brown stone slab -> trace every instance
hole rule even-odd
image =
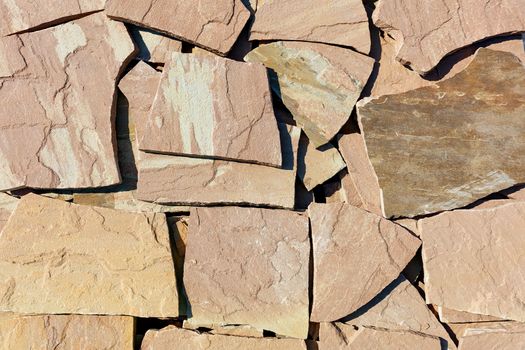
[[[467,326],[459,340],[459,350],[517,350],[525,348],[525,324],[514,322],[488,322],[490,323],[472,324]]]
[[[350,314],[367,303],[383,289],[398,277],[400,273],[417,252],[421,242],[404,228],[377,215],[344,203],[319,204],[313,202],[308,209],[311,225],[314,268],[313,285],[313,301],[311,317],[312,322],[335,321]]]
[[[133,52],[134,47],[124,25],[110,20],[103,14],[96,14],[51,28],[36,32],[6,37],[0,40],[0,98],[5,103],[0,113],[0,190],[16,189],[24,186],[39,188],[76,188],[106,186],[119,183],[120,179],[116,158],[113,131],[113,109],[116,79]]]
[[[467,323],[486,322],[503,321],[502,319],[497,317],[486,315],[477,314],[461,311],[455,310],[440,306],[437,307],[439,318],[441,322],[448,323]]]
[[[18,198],[0,192],[0,233],[7,222],[13,211],[15,210],[18,203]]]
[[[0,236],[0,310],[8,312],[61,314],[68,313],[89,314],[128,315],[144,317],[173,317],[179,314],[175,275],[165,214],[135,213],[77,205],[32,194],[28,194],[22,198]]]
[[[389,1],[381,0],[376,6],[373,16],[374,24],[396,40],[399,44],[397,59],[419,73],[426,73],[439,63],[445,56],[461,48],[490,37],[511,33],[525,32],[525,8],[520,0],[502,0],[497,3],[489,3],[482,7],[477,0],[447,0],[440,2],[421,2],[417,0],[399,0]]]
[[[193,1],[177,0],[108,0],[106,11],[107,15],[116,19],[153,29],[176,38],[208,49],[224,55],[230,50],[250,17],[250,13],[240,0],[197,0]]]
[[[139,51],[136,57],[136,59],[142,60],[158,64],[165,64],[170,57],[172,52],[181,52],[182,48],[182,42],[148,29],[130,25],[129,30],[131,36],[134,42],[138,47]]]
[[[386,96],[361,103],[358,107],[359,120],[366,143],[370,160],[378,177],[383,194],[383,208],[387,217],[413,216],[462,207],[478,199],[511,186],[522,181],[525,167],[520,161],[525,145],[521,140],[521,131],[525,126],[522,121],[525,110],[525,68],[513,54],[485,49],[480,49],[468,67],[453,77],[434,86],[417,89],[402,94]]]
[[[247,324],[257,329],[272,331],[280,335],[305,339],[308,332],[308,315],[309,311],[308,290],[308,270],[310,250],[308,235],[308,220],[306,216],[291,211],[251,208],[229,207],[217,207],[215,208],[193,208],[190,215],[188,240],[184,270],[184,282],[191,307],[192,314],[191,321],[198,324]]]
[[[295,42],[277,42],[272,44],[261,45],[246,55],[245,60],[251,62],[260,62],[277,74],[278,82],[273,82],[272,87],[276,92],[293,115],[297,125],[301,127],[307,135],[311,143],[317,147],[328,143],[348,120],[374,65],[374,59],[345,48],[315,43]]]
[[[199,331],[199,328],[204,328],[209,329],[208,333],[213,334],[220,335],[237,336],[244,337],[261,338],[264,336],[263,331],[255,328],[249,325],[227,325],[205,324],[194,324],[192,318],[188,320],[184,320],[183,324],[183,328],[186,329]]]
[[[285,1],[258,1],[255,20],[251,28],[250,40],[290,40],[318,42],[343,46],[350,46],[367,55],[370,50],[370,38],[368,18],[362,2],[358,0],[335,0],[328,2],[321,2],[314,0],[289,0]]]

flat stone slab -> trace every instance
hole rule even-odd
[[[250,13],[240,0],[197,0],[193,1],[179,0],[108,0],[105,11],[109,17],[138,25],[143,27],[147,27],[176,38],[208,49],[223,55],[228,53],[250,17]]]
[[[525,32],[525,8],[521,0],[504,0],[497,3],[487,3],[487,6],[481,6],[477,0],[447,0],[440,2],[423,2],[416,0],[401,0],[387,1],[383,0],[377,3],[373,16],[374,24],[396,40],[400,46],[397,53],[397,59],[404,64],[408,64],[414,70],[420,73],[426,73],[439,63],[445,56],[459,49],[481,40],[491,37],[511,33]]]
[[[139,148],[144,151],[181,155],[234,160],[265,164],[278,167],[282,165],[280,141],[276,118],[273,112],[270,89],[265,67],[261,64],[238,62],[213,55],[203,56],[173,52],[167,65],[163,71],[158,89],[146,124],[138,129]]]
[[[0,236],[0,310],[21,313],[64,314],[72,313],[85,314],[128,315],[144,317],[176,317],[179,313],[175,275],[165,214],[131,213],[109,209],[77,205],[28,193],[22,198]]]
[[[370,159],[379,180],[383,195],[383,208],[387,217],[413,216],[462,207],[490,194],[524,181],[525,163],[520,161],[525,150],[525,144],[521,137],[525,127],[523,116],[525,112],[525,68],[515,56],[509,53],[484,49],[480,49],[468,67],[453,77],[434,86],[420,88],[401,94],[385,96],[360,103],[358,107],[358,116]]]
[[[204,324],[247,324],[258,329],[270,330],[279,335],[303,339],[307,337],[309,321],[308,274],[310,247],[308,236],[308,218],[298,213],[284,210],[232,207],[217,207],[215,208],[192,208],[190,214],[188,240],[184,270],[184,283],[191,307],[193,323]]]
[[[446,323],[471,323],[484,322],[505,321],[500,318],[492,316],[470,313],[468,312],[455,310],[437,305],[437,309],[440,321]]]
[[[294,42],[282,42],[261,45],[246,55],[245,60],[249,62],[260,62],[277,74],[278,82],[273,80],[272,87],[293,115],[297,125],[301,127],[307,135],[311,143],[317,147],[328,143],[348,120],[353,109],[370,75],[375,61],[369,57],[344,48],[316,43]]]
[[[420,241],[404,228],[377,215],[344,203],[334,203],[326,204],[312,203],[308,209],[311,226],[314,268],[313,279],[313,300],[311,322],[327,322],[337,320],[350,314],[367,303],[383,289],[398,277],[400,273],[416,253],[420,245]]]
[[[7,222],[13,211],[15,210],[19,200],[17,198],[4,193],[0,193],[0,233]]]
[[[181,52],[182,48],[182,42],[149,29],[139,27],[131,25],[128,27],[131,36],[139,49],[136,59],[143,60],[151,63],[160,64],[165,64],[170,58],[172,52]]]
[[[251,28],[250,40],[291,40],[316,42],[346,46],[350,46],[367,55],[370,50],[370,38],[368,18],[362,2],[358,0],[336,0],[328,2],[321,2],[314,0],[288,0],[286,1],[259,1],[256,8],[255,20]]]
[[[482,349],[493,350],[508,350],[521,349],[525,348],[525,326],[523,323],[511,322],[488,322],[483,323],[468,324],[463,333],[463,334],[459,339],[459,350],[477,350]]]
[[[106,186],[120,183],[120,178],[116,158],[113,131],[113,107],[116,79],[134,51],[134,46],[123,24],[109,20],[104,14],[95,14],[61,25],[41,31],[6,37],[0,40],[0,77],[0,100],[4,101],[0,116],[0,170],[0,191],[23,187],[48,188],[78,188]]]

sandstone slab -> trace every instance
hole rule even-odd
[[[373,15],[374,24],[396,40],[400,46],[397,53],[397,59],[419,73],[425,73],[429,71],[441,61],[443,57],[461,48],[481,40],[491,37],[509,33],[516,33],[525,31],[525,8],[520,0],[503,0],[496,3],[488,3],[482,7],[477,0],[447,0],[440,2],[422,2],[415,0],[400,0],[388,1],[382,0],[377,5]]]
[[[467,312],[455,310],[440,306],[437,307],[439,317],[440,321],[446,323],[469,323],[486,322],[503,321],[500,318],[492,316],[487,315],[475,314]]]
[[[199,324],[195,324],[192,319],[184,320],[183,327],[185,329],[200,331],[203,328],[209,329],[208,333],[212,334],[244,337],[261,338],[264,336],[263,331],[255,328],[249,325],[233,325]]]
[[[180,41],[161,34],[148,29],[142,28],[135,26],[130,26],[129,29],[130,34],[139,49],[136,59],[138,59],[158,64],[165,64],[169,59],[172,52],[181,52],[182,48],[182,42]]]
[[[320,2],[313,0],[293,0],[281,1],[258,1],[255,20],[251,28],[250,40],[290,40],[316,42],[346,46],[350,46],[367,55],[370,50],[370,38],[368,18],[362,2],[358,0],[336,0],[328,2]]]
[[[159,86],[146,124],[138,129],[139,148],[144,151],[201,157],[227,159],[258,163],[279,167],[282,163],[279,133],[275,116],[273,112],[271,97],[266,70],[262,64],[237,62],[217,56],[202,56],[173,52],[167,65],[163,71]]]
[[[405,229],[377,215],[344,203],[319,204],[313,202],[308,209],[311,225],[314,268],[313,285],[313,301],[311,317],[312,322],[321,322],[334,321],[350,314],[367,303],[383,289],[398,277],[400,273],[417,252],[421,242]]]
[[[487,195],[501,190],[523,181],[523,171],[525,167],[520,160],[525,148],[520,135],[525,125],[522,121],[525,110],[525,68],[513,54],[485,49],[480,49],[468,67],[453,77],[434,86],[421,88],[401,94],[386,96],[361,103],[358,109],[359,120],[365,139],[369,157],[379,180],[383,195],[383,208],[387,217],[413,216],[461,207]]]
[[[109,0],[105,10],[109,17],[150,28],[176,38],[208,49],[224,55],[230,50],[250,17],[250,13],[240,0],[198,0],[189,2],[184,0]]]
[[[7,222],[13,211],[15,210],[19,200],[17,198],[4,193],[0,193],[0,233]]]
[[[110,209],[81,206],[32,194],[28,194],[21,199],[0,237],[0,310],[21,313],[39,313],[58,314],[69,313],[88,314],[129,315],[145,317],[159,317],[178,316],[178,305],[175,275],[165,214],[129,213]]]
[[[525,307],[521,301],[525,298],[524,281],[521,270],[516,266],[522,266],[523,252],[525,240],[521,229],[525,223],[525,202],[517,202],[488,209],[480,209],[458,210],[423,219],[418,222],[423,243],[423,256],[426,298],[427,303],[431,303],[456,310],[514,320],[525,321]]]
[[[251,208],[229,207],[217,207],[215,208],[193,208],[190,215],[188,240],[184,270],[184,281],[192,312],[191,322],[203,324],[247,324],[259,329],[270,330],[280,335],[305,339],[308,332],[309,299],[308,294],[308,271],[310,247],[308,236],[308,220],[306,216],[291,211]]]
[[[244,59],[249,62],[260,62],[277,73],[278,81],[273,83],[272,87],[282,99],[284,103],[293,115],[297,125],[301,127],[307,135],[310,141],[317,147],[328,143],[348,120],[358,98],[371,73],[374,63],[374,59],[347,49],[316,43],[292,42],[277,42],[260,46],[249,53]]]
[[[477,350],[481,349],[486,350],[517,350],[525,348],[525,326],[523,323],[509,322],[490,322],[488,323],[468,324],[459,340],[459,350]]]
[[[102,349],[111,350],[133,350],[134,336],[134,318],[127,316],[55,315],[33,316],[26,316],[11,314],[0,314],[0,345],[1,349],[18,350],[25,350],[29,349],[42,350],[67,349],[98,350]]]
[[[120,179],[116,158],[112,129],[115,82],[123,66],[135,49],[123,23],[110,21],[104,14],[95,14],[62,25],[36,32],[6,37],[0,40],[0,99],[5,102],[0,114],[0,191],[27,186],[38,188],[72,188],[105,186],[119,183]]]

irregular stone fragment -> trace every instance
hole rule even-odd
[[[0,192],[0,233],[7,222],[7,221],[16,207],[18,203],[18,198]]]
[[[137,57],[135,58],[153,63],[163,64],[167,62],[172,52],[181,52],[182,48],[182,42],[153,31],[135,26],[130,26],[129,31],[135,43],[139,49]]]
[[[417,220],[413,219],[405,218],[404,219],[400,219],[394,220],[395,223],[402,226],[411,232],[415,235],[419,237],[420,235],[419,230],[417,226]]]
[[[172,350],[175,345],[178,350],[210,349],[211,350],[236,349],[267,350],[306,350],[306,346],[304,340],[294,339],[260,338],[254,338],[231,336],[201,334],[188,330],[177,328],[173,326],[169,326],[159,330],[149,330],[142,341],[141,350]]]
[[[72,18],[87,14],[91,12],[103,10],[105,5],[106,0],[90,0],[68,1],[61,2],[59,6],[52,5],[48,6],[41,6],[40,2],[36,2],[25,0],[0,0],[0,12],[2,15],[2,21],[0,21],[0,36],[5,36],[28,30],[34,30],[52,26],[71,20]]]
[[[0,348],[12,350],[43,349],[41,350],[68,349],[97,350],[103,349],[110,350],[133,350],[134,326],[134,318],[127,316],[98,316],[76,315],[60,315],[26,316],[11,314],[0,314]]]
[[[491,322],[487,323],[468,325],[464,331],[462,336],[459,340],[459,350],[477,350],[481,349],[486,350],[517,350],[525,348],[525,324],[513,322],[502,322],[496,323]]]
[[[272,105],[266,70],[262,64],[239,62],[216,56],[209,57],[173,52],[170,61],[164,69],[147,124],[139,128],[139,148],[144,151],[173,154],[247,161],[280,167],[282,162],[278,128]]]
[[[267,0],[258,2],[255,20],[251,28],[250,40],[291,40],[317,42],[345,46],[350,46],[367,55],[370,50],[370,38],[368,18],[362,2],[358,0],[336,0],[328,2],[321,2],[314,0],[292,0],[282,1]]]
[[[298,167],[298,175],[308,191],[312,190],[316,186],[323,183],[334,176],[340,171],[345,168],[346,165],[337,149],[330,144],[327,144],[318,149],[314,147],[304,135],[302,135],[299,144]]]
[[[290,211],[252,208],[229,207],[218,207],[214,208],[192,208],[190,216],[188,242],[184,270],[184,282],[191,306],[193,323],[225,325],[230,324],[247,324],[261,330],[270,330],[280,335],[305,339],[308,332],[309,299],[308,294],[308,270],[310,249],[308,235],[308,218],[298,213]]]
[[[183,322],[183,328],[193,330],[197,330],[200,328],[205,328],[210,329],[208,333],[219,335],[224,335],[246,337],[263,338],[263,331],[252,327],[248,325],[223,325],[205,324],[207,325],[200,324],[196,324],[192,323],[192,318]]]
[[[82,206],[29,194],[22,198],[0,236],[0,310],[21,313],[61,314],[66,313],[120,315],[130,315],[144,317],[173,317],[178,315],[178,303],[175,276],[166,221],[164,214],[131,213],[109,209]]]
[[[486,38],[504,34],[521,32],[525,31],[525,8],[520,0],[503,0],[496,3],[487,3],[487,6],[481,6],[477,0],[447,0],[440,2],[422,2],[415,0],[382,0],[377,5],[373,15],[374,24],[396,40],[400,47],[397,53],[397,59],[402,63],[408,65],[414,70],[420,73],[428,72],[441,61],[443,57],[461,48]]]
[[[250,13],[240,0],[197,0],[193,1],[177,0],[109,0],[105,10],[109,17],[156,30],[173,37],[203,47],[221,54],[226,54],[231,48],[250,17]]]
[[[502,321],[502,319],[493,316],[477,314],[461,311],[459,311],[440,306],[437,307],[439,317],[441,322],[448,323],[470,323],[481,322]]]
[[[330,141],[347,121],[370,75],[374,63],[373,59],[350,50],[338,47],[315,43],[293,42],[277,42],[260,46],[249,53],[244,59],[249,62],[259,62],[274,71],[278,77],[278,83],[271,84],[273,88],[293,115],[297,125],[301,127],[307,135],[310,141],[317,147]],[[312,8],[317,11],[317,6]]]
[[[525,299],[525,281],[522,277],[522,271],[515,266],[521,266],[520,260],[525,246],[525,237],[520,229],[525,225],[525,202],[517,202],[488,209],[479,209],[459,210],[443,213],[436,216],[420,220],[418,224],[423,242],[423,260],[427,302],[456,310],[514,320],[525,321],[525,305],[520,301]]]
[[[122,210],[132,212],[144,212],[167,213],[174,213],[189,212],[189,206],[174,206],[164,205],[142,201],[138,199],[136,191],[117,191],[119,192],[99,193],[76,193],[73,197],[74,204],[87,205]]]
[[[480,49],[471,63],[466,69],[452,78],[434,86],[421,88],[402,94],[386,96],[360,104],[358,114],[371,162],[379,179],[383,195],[385,216],[413,216],[461,207],[490,194],[524,181],[523,177],[525,166],[520,160],[525,148],[520,136],[525,126],[522,121],[525,110],[525,68],[513,54],[484,49]]]
[[[415,254],[420,245],[420,241],[403,228],[377,215],[344,203],[319,204],[313,202],[308,209],[311,225],[314,267],[313,286],[313,301],[311,317],[312,322],[334,321],[348,315],[367,303],[398,276]]]
[[[0,74],[0,100],[5,102],[0,114],[0,190],[14,189],[25,186],[39,188],[73,188],[106,186],[119,183],[120,179],[117,165],[112,128],[115,80],[135,49],[124,25],[108,20],[104,14],[97,14],[41,31],[0,38]]]

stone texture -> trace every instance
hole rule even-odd
[[[291,40],[317,42],[346,46],[350,46],[367,55],[370,50],[370,38],[368,18],[362,2],[358,0],[336,0],[328,2],[321,2],[314,0],[290,0],[284,1],[266,0],[257,2],[257,9],[254,22],[251,28],[250,40]]]
[[[141,350],[173,350],[175,345],[178,350],[198,350],[202,349],[213,350],[243,349],[260,350],[306,350],[306,346],[304,341],[295,339],[257,338],[201,334],[195,332],[174,327],[175,326],[169,326],[159,330],[149,330],[142,341]]]
[[[459,350],[517,350],[525,348],[525,326],[523,323],[509,322],[490,322],[488,323],[484,323],[468,325],[464,331],[462,336],[459,340]]]
[[[373,59],[350,50],[338,47],[315,43],[293,42],[277,42],[260,46],[249,53],[244,60],[251,62],[260,62],[277,73],[278,82],[273,82],[272,87],[281,98],[286,106],[293,115],[295,120],[308,136],[309,140],[317,147],[327,143],[331,140],[348,120],[356,102],[371,73],[374,63]],[[317,6],[311,9],[317,11]]]
[[[0,116],[0,191],[26,186],[40,188],[72,188],[105,186],[115,184],[120,181],[116,158],[112,129],[115,80],[135,49],[124,25],[109,20],[102,14],[96,14],[51,28],[36,32],[6,37],[0,40],[0,98],[4,103]]]
[[[419,229],[417,226],[417,221],[416,219],[402,218],[404,219],[400,219],[394,220],[395,223],[402,226],[411,232],[415,235],[419,237],[420,236]]]
[[[513,54],[485,49],[480,49],[474,59],[466,69],[452,78],[434,86],[417,89],[402,94],[385,96],[362,103],[358,106],[359,121],[364,135],[370,160],[378,177],[383,194],[383,208],[387,217],[413,216],[461,207],[489,194],[506,188],[523,181],[523,171],[525,167],[520,160],[525,147],[520,138],[523,127],[522,116],[525,111],[525,68]]]
[[[17,198],[4,193],[0,193],[0,233],[7,222],[12,213],[15,209],[18,203],[18,199]]]
[[[146,317],[165,317],[178,315],[178,305],[175,276],[166,221],[164,214],[130,213],[110,209],[81,206],[32,194],[28,194],[22,198],[0,236],[0,310],[23,313],[39,313],[60,314],[64,313],[126,315]]]
[[[439,317],[440,321],[446,323],[470,323],[481,322],[502,321],[500,318],[492,316],[476,314],[462,311],[459,311],[440,306],[437,307]]]
[[[139,49],[136,59],[147,61],[152,63],[161,64],[166,63],[169,59],[172,52],[181,52],[182,48],[182,42],[160,34],[151,30],[131,25],[129,27],[129,31],[133,40]]]
[[[244,337],[261,338],[264,336],[263,331],[248,325],[229,325],[201,324],[195,324],[192,319],[184,320],[183,327],[185,329],[194,330],[199,331],[199,328],[204,328],[209,329],[209,334],[223,335]]]
[[[421,242],[405,229],[377,215],[344,203],[319,204],[313,202],[308,209],[311,225],[314,268],[313,285],[313,301],[311,321],[316,322],[337,320],[348,315],[367,303],[383,289],[398,277],[400,273],[417,252]]]
[[[238,62],[220,57],[202,56],[173,52],[170,61],[164,69],[154,102],[146,125],[138,129],[139,137],[139,148],[144,151],[182,155],[247,161],[280,167],[282,163],[280,142],[276,119],[273,113],[271,97],[266,70],[262,64]]]
[[[396,0],[388,1],[382,0],[377,5],[373,15],[374,24],[396,40],[399,46],[397,53],[397,59],[404,64],[410,65],[412,69],[420,73],[428,72],[441,61],[443,57],[461,48],[481,40],[491,37],[504,34],[525,31],[525,9],[520,0],[503,0],[481,6],[477,0],[447,0],[440,2],[421,2],[417,0]]]
[[[133,350],[134,326],[134,321],[132,317],[124,316],[101,316],[67,315],[24,316],[12,314],[0,314],[0,348],[12,350],[43,350],[66,349],[98,350],[102,349],[109,350]]]
[[[188,240],[184,270],[184,282],[191,306],[192,314],[192,322],[200,324],[236,325],[247,324],[259,329],[270,330],[280,335],[304,339],[307,335],[309,306],[308,289],[308,271],[310,247],[308,236],[308,219],[303,215],[290,211],[253,208],[226,207],[193,208],[190,215]]]
[[[189,2],[184,0],[109,0],[106,9],[106,13],[113,18],[153,29],[181,40],[189,42],[216,52],[220,54],[226,54],[231,48],[250,17],[250,13],[240,0],[198,0]]]
[[[474,209],[446,212],[436,216],[420,220],[418,224],[423,242],[423,256],[426,299],[427,303],[431,303],[456,310],[514,320],[525,321],[525,305],[521,302],[525,297],[525,281],[522,276],[522,271],[516,266],[522,266],[522,252],[525,247],[525,240],[521,229],[525,223],[525,202],[518,202],[487,209]]]
[[[116,191],[118,192],[98,193],[75,193],[73,197],[73,201],[75,204],[95,206],[99,207],[115,209],[131,212],[143,212],[166,213],[172,213],[189,212],[189,206],[175,206],[165,205],[142,201],[138,199],[136,191]]]
[[[0,21],[0,36],[5,36],[28,30],[35,30],[51,26],[91,12],[103,10],[105,5],[106,0],[90,0],[68,1],[61,2],[59,6],[43,6],[39,3],[28,0],[0,0],[0,12],[2,15],[2,21]]]

